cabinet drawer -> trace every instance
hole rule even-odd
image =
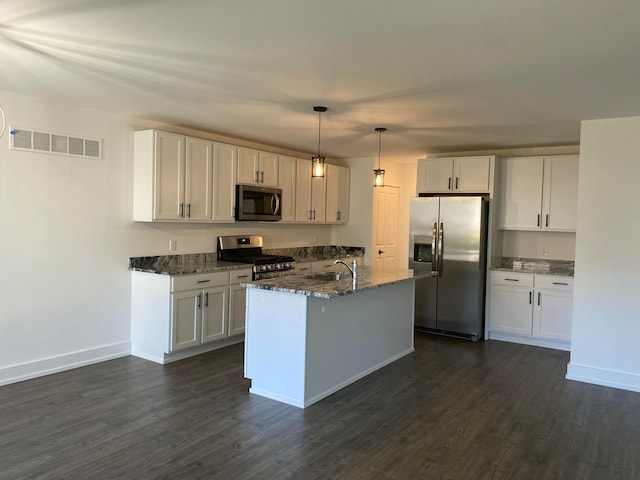
[[[552,289],[569,291],[573,291],[573,284],[574,280],[573,277],[554,276],[544,275],[535,275],[535,285],[536,289]]]
[[[247,282],[252,280],[252,273],[251,269],[243,269],[241,270],[232,270],[228,273],[230,273],[230,284],[238,284],[243,282]]]
[[[172,291],[176,292],[179,291],[193,290],[194,289],[228,285],[229,281],[229,272],[226,271],[212,273],[193,275],[188,275],[172,277]]]
[[[505,285],[527,287],[533,287],[534,283],[534,274],[515,273],[503,271],[491,271],[491,283],[497,285]]]

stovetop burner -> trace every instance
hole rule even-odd
[[[224,261],[248,263],[254,264],[253,271],[253,279],[255,280],[279,276],[292,274],[295,267],[295,258],[288,256],[274,255],[261,253],[263,244],[262,237],[258,235],[252,235],[250,236],[228,236],[218,237],[218,243],[217,258]]]

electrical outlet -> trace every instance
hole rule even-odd
[[[546,245],[544,245],[542,249],[543,256],[545,257],[549,256],[550,250],[549,252],[549,247]]]
[[[170,240],[169,245],[169,251],[176,251],[177,249],[177,240]]]

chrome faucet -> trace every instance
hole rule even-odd
[[[358,264],[357,259],[353,259],[352,265],[349,265],[348,263],[341,259],[336,259],[333,263],[334,265],[339,263],[345,265],[351,274],[352,275],[353,283],[356,281],[358,272]]]

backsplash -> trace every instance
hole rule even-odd
[[[193,266],[200,266],[208,264],[213,264],[217,262],[217,252],[207,252],[205,253],[179,254],[156,256],[129,257],[129,269],[169,268]],[[340,246],[310,246],[308,247],[300,247],[269,249],[263,249],[263,253],[295,257],[296,261],[301,262],[319,260],[331,258],[344,258],[350,256],[354,257],[363,256],[365,251],[364,247]]]
[[[365,247],[343,246],[319,246],[297,247],[285,248],[267,249],[263,249],[263,253],[278,255],[289,256],[294,257],[297,262],[301,262],[327,259],[332,258],[344,258],[349,256],[354,257],[364,256],[365,252]]]

